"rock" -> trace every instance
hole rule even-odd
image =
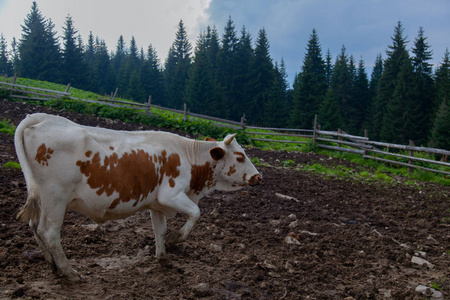
[[[221,245],[214,244],[210,244],[209,247],[209,249],[215,252],[221,252],[223,248]]]
[[[280,224],[282,222],[279,220],[270,220],[269,222],[272,226],[276,226]]]
[[[420,285],[416,287],[415,291],[418,292],[419,292],[425,295],[428,293],[428,290],[431,294],[431,299],[434,300],[444,300],[443,295],[441,292],[429,287],[422,285]]]
[[[288,225],[290,228],[294,228],[298,226],[298,221],[296,220],[292,222]]]
[[[435,266],[435,265],[422,258],[415,256],[414,255],[411,259],[412,264],[413,263],[421,266],[426,265],[429,269],[433,269]]]
[[[426,258],[427,254],[426,252],[420,251],[416,251],[415,250],[414,255],[419,257]]]
[[[287,217],[290,219],[296,220],[297,218],[295,214],[291,214]]]

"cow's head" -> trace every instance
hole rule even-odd
[[[214,147],[209,151],[212,158],[216,163],[214,172],[216,183],[216,188],[219,190],[226,191],[237,190],[247,185],[256,185],[262,183],[262,177],[248,157],[246,155],[242,147],[237,142],[235,139],[236,134],[226,136],[224,140]]]

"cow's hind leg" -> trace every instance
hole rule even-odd
[[[30,221],[29,225],[32,230],[39,247],[43,253],[44,257],[47,262],[51,267],[53,272],[57,271],[56,265],[45,243],[40,236],[37,231],[38,225],[31,220]]]
[[[158,261],[162,266],[167,267],[171,267],[172,265],[170,261],[167,257],[166,252],[164,241],[164,237],[166,232],[167,227],[167,223],[166,216],[162,213],[158,211],[151,210],[151,217],[152,225],[155,237],[155,255]]]
[[[55,206],[54,204],[41,207],[41,214],[39,224],[37,228],[38,242],[44,244],[40,246],[45,248],[44,252],[46,251],[50,254],[52,263],[56,266],[56,270],[62,275],[66,277],[70,280],[79,280],[80,278],[77,272],[71,268],[70,264],[62,249],[61,242],[60,233],[64,218],[64,215],[66,210],[65,203],[61,202]]]

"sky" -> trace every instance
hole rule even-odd
[[[36,0],[39,9],[44,17],[52,20],[59,35],[63,34],[63,27],[66,18],[69,14],[84,42],[88,40],[89,32],[105,41],[110,51],[115,50],[119,36],[123,35],[127,47],[133,35],[139,48],[146,50],[151,43],[163,64],[174,39],[179,21],[182,20],[187,30],[189,42],[195,46],[199,33],[208,26],[217,27],[220,37],[229,18],[233,20],[238,36],[244,25],[255,43],[260,29],[265,28],[270,45],[270,53],[274,62],[279,62],[283,59],[287,68],[288,80],[291,84],[296,74],[300,72],[308,41],[314,28],[317,32],[324,57],[329,49],[334,61],[344,45],[349,55],[353,55],[356,61],[363,59],[369,76],[377,55],[381,54],[384,59],[396,25],[400,20],[404,29],[404,35],[409,42],[407,47],[412,48],[420,27],[423,27],[425,37],[433,52],[432,64],[437,64],[442,61],[446,48],[450,48],[450,0],[164,0],[132,0],[122,1],[100,0]],[[10,46],[13,36],[18,40],[21,36],[21,26],[30,10],[33,0],[0,0],[0,31]]]

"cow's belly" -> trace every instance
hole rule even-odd
[[[109,197],[101,197],[92,194],[92,191],[87,191],[87,193],[75,193],[77,194],[68,205],[67,208],[78,212],[92,219],[97,223],[101,224],[109,220],[123,219],[141,210],[156,210],[161,212],[168,217],[174,217],[177,212],[171,208],[160,204],[156,195],[156,191],[146,198],[139,201],[136,201],[120,202],[112,208],[119,194],[115,193]]]

